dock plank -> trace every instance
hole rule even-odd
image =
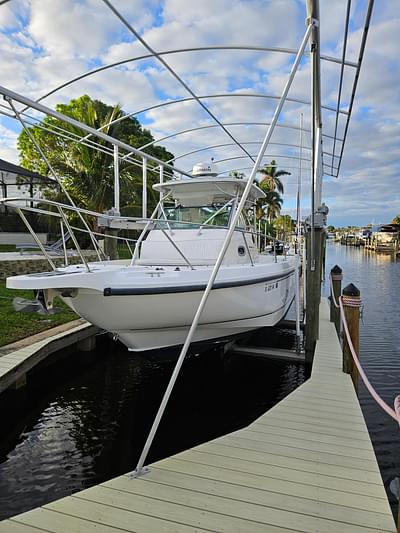
[[[247,430],[242,430],[241,437],[248,439],[281,446],[284,441],[285,445],[294,448],[298,448],[309,451],[324,452],[331,454],[348,457],[360,458],[364,458],[368,461],[371,457],[371,453],[370,449],[361,449],[347,446],[343,446],[337,443],[317,441],[317,442],[304,438],[289,439],[288,436],[277,435],[270,432],[260,431],[257,426]]]
[[[6,522],[0,523],[0,533],[41,533],[39,532],[48,533],[52,531],[48,529],[41,529],[31,524],[24,524],[17,522],[12,521],[14,520],[10,520]]]
[[[68,498],[49,504],[45,507],[107,525],[111,525],[129,531],[164,531],[168,533],[172,531],[191,531],[191,529],[215,531],[233,531],[265,532],[265,524],[230,516],[224,513],[216,513],[184,505],[180,502],[173,503],[159,499],[156,494],[150,498],[136,493],[134,498],[131,493],[111,489],[98,485]],[[159,524],[162,529],[157,529]]]
[[[303,426],[299,426],[303,429],[296,430],[279,424],[275,425],[264,422],[263,424],[259,424],[251,427],[251,430],[261,433],[288,438],[290,442],[298,442],[301,440],[306,440],[315,443],[324,443],[351,448],[362,451],[368,451],[370,457],[372,445],[367,439],[356,440],[346,433],[342,436],[336,436],[331,434],[327,435],[326,433],[317,433],[305,430]]]
[[[322,463],[312,460],[304,460],[287,456],[258,451],[231,446],[226,444],[209,443],[195,448],[197,450],[225,456],[234,459],[247,459],[256,463],[278,466],[290,469],[298,470],[306,472],[319,473],[326,475],[350,480],[361,481],[368,483],[374,483],[378,485],[382,485],[382,483],[379,471],[375,472]]]
[[[150,474],[142,479],[146,482],[159,484],[165,486],[165,490],[160,488],[160,493],[171,499],[170,491],[171,487],[187,490],[191,493],[194,491],[205,494],[213,500],[212,496],[236,500],[240,506],[243,502],[285,511],[290,510],[290,512],[331,520],[338,520],[346,524],[363,525],[385,530],[390,529],[391,522],[383,512],[381,502],[376,502],[374,510],[368,509],[360,509],[352,500],[352,496],[348,494],[348,505],[338,505],[331,502],[322,502],[317,493],[311,498],[304,495],[293,495],[292,491],[276,493],[275,491],[250,487],[247,480],[240,485],[209,479],[199,478],[195,476],[189,476],[171,472],[164,472],[154,469]],[[152,493],[153,487],[144,490],[145,485],[141,485],[141,493],[146,492]],[[176,494],[182,498],[185,492],[177,489]],[[128,490],[137,491],[136,487],[129,490],[131,480],[127,479],[128,483]],[[109,486],[115,486],[111,481]]]
[[[372,447],[367,431],[356,431],[350,432],[346,429],[342,429],[337,427],[333,427],[330,425],[316,424],[302,420],[284,417],[272,416],[267,419],[263,419],[256,427],[260,428],[272,426],[277,426],[282,428],[297,429],[317,435],[336,436],[336,437],[351,438],[357,445],[362,442],[366,443]]]
[[[377,483],[372,483],[369,481],[362,481],[323,474],[319,472],[312,472],[307,463],[306,470],[300,470],[304,463],[298,462],[299,469],[273,464],[256,462],[246,458],[231,457],[224,455],[209,453],[198,452],[196,448],[187,452],[183,453],[176,457],[177,460],[191,463],[190,467],[194,468],[196,464],[235,471],[242,472],[243,479],[246,479],[248,474],[273,478],[285,481],[294,482],[333,489],[338,491],[347,492],[370,496],[386,500],[386,494],[382,493],[381,486]],[[156,463],[158,468],[165,468],[165,464]]]
[[[225,488],[226,484],[230,484],[240,488],[244,487],[263,490],[262,501],[267,502],[264,498],[264,492],[271,492],[276,496],[282,494],[289,495],[308,500],[321,501],[332,504],[342,505],[349,508],[358,509],[380,513],[383,507],[379,498],[361,495],[357,493],[344,493],[339,490],[330,489],[316,485],[308,485],[300,482],[288,481],[283,480],[279,477],[270,477],[246,473],[245,479],[241,471],[193,463],[177,460],[170,460],[161,465],[157,462],[158,481],[169,485],[171,480],[176,479],[176,474],[182,474],[186,476],[173,483],[178,483],[180,487],[190,488],[190,477],[195,476],[201,478],[198,490],[205,491],[212,493],[219,488],[218,483],[223,482],[220,486],[225,491],[221,494],[227,495]],[[314,515],[318,508],[313,502],[310,513]],[[165,479],[161,478],[159,473],[164,471]],[[147,480],[152,481],[154,476],[149,476]]]
[[[120,508],[127,510],[141,508],[148,511],[148,505],[152,506],[152,514],[167,516],[172,512],[174,516],[180,520],[197,519],[200,513],[208,513],[210,522],[203,517],[199,525],[209,526],[219,531],[234,531],[236,521],[243,527],[243,531],[272,531],[270,527],[287,527],[296,531],[308,531],[318,528],[327,533],[337,531],[337,525],[333,521],[287,510],[290,509],[289,503],[284,496],[280,497],[285,508],[281,509],[247,502],[246,497],[239,500],[202,493],[195,490],[195,476],[191,479],[193,487],[189,490],[183,490],[174,486],[167,486],[157,483],[148,483],[144,477],[140,479],[124,479],[118,478],[109,483],[109,487],[98,486],[81,493],[77,497],[101,504],[116,505]],[[355,523],[350,524],[340,521],[342,533],[363,531],[362,527]],[[385,531],[385,527],[380,526],[381,531]],[[117,489],[111,489],[110,483]],[[246,493],[243,487],[240,492]],[[152,472],[146,476],[154,476]]]
[[[278,455],[289,458],[296,459],[301,459],[331,466],[350,468],[371,472],[379,472],[379,468],[375,460],[358,459],[353,457],[343,456],[339,456],[335,454],[293,447],[283,444],[278,445],[248,438],[243,436],[232,436],[223,441],[231,447],[236,447],[245,450],[259,451],[265,453]]]

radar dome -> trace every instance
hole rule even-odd
[[[218,171],[216,165],[213,163],[199,163],[194,165],[192,171],[192,175],[195,177],[215,177],[218,175]]]

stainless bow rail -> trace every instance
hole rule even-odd
[[[16,211],[53,270],[57,270],[51,256],[41,242],[24,212],[29,212],[59,219],[61,235],[64,241],[63,246],[65,264],[68,265],[68,257],[64,235],[64,224],[72,239],[75,249],[87,271],[90,272],[91,268],[78,239],[77,234],[81,233],[91,236],[110,239],[125,244],[130,252],[131,258],[130,263],[133,267],[140,257],[140,246],[150,230],[159,229],[171,245],[179,254],[190,269],[195,268],[174,239],[164,228],[171,230],[175,224],[181,227],[197,228],[199,233],[205,229],[221,229],[228,230],[228,226],[212,224],[212,220],[226,206],[231,205],[233,201],[227,203],[212,215],[209,219],[202,223],[168,220],[159,201],[150,218],[138,217],[133,217],[105,214],[50,200],[31,197],[0,198],[0,205],[4,204]],[[110,222],[116,221],[126,223],[140,224],[144,227],[137,239],[128,237],[101,233],[90,228],[89,221],[85,220],[84,227],[78,227],[69,222],[67,213],[77,213],[82,221],[84,215],[93,219],[104,219]],[[264,239],[264,249],[268,241],[273,243],[272,251],[277,262],[277,243],[281,243],[282,241],[264,232],[256,231],[249,225],[249,229],[235,227],[234,231],[242,235],[251,265],[254,266],[254,262],[246,236],[249,235],[255,246],[260,239]],[[161,211],[162,217],[156,218],[157,211]],[[50,207],[55,207],[57,211],[52,211]],[[106,256],[101,262],[108,261]],[[36,203],[41,207],[32,207]],[[50,209],[43,209],[46,205]],[[288,251],[284,248],[284,254]]]

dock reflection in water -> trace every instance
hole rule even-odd
[[[51,371],[47,369],[33,379],[30,387],[22,393],[9,393],[0,398],[0,409],[3,429],[0,441],[0,519],[20,513],[131,470],[135,465],[173,368],[173,363],[153,363],[133,354],[116,344],[101,340],[102,350],[97,350],[94,357],[75,353]],[[151,462],[234,430],[247,424],[281,399],[304,381],[304,373],[302,364],[269,361],[237,355],[223,356],[221,349],[217,348],[186,361],[148,459]],[[283,337],[286,347],[291,347],[295,336],[286,333]],[[72,369],[71,360],[76,360]]]
[[[329,242],[327,249],[326,274],[336,264],[342,267],[344,276],[342,287],[353,282],[360,290],[363,303],[363,317],[360,329],[360,348],[362,364],[372,384],[385,401],[392,407],[395,396],[400,394],[400,260],[393,254],[376,253],[362,248],[347,247]],[[360,384],[360,401],[388,495],[393,511],[397,514],[397,501],[387,488],[393,477],[400,476],[400,430],[397,424],[387,415],[377,405],[363,385]],[[324,291],[328,291],[328,282]]]

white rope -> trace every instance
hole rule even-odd
[[[331,273],[330,278],[330,292],[331,298],[335,307],[338,309],[340,307],[335,298],[333,286],[333,277]]]
[[[347,341],[352,357],[360,375],[367,389],[378,404],[385,412],[400,424],[400,395],[396,397],[394,403],[396,411],[393,410],[379,395],[375,390],[368,379],[361,365],[351,339],[345,315],[343,306],[347,304],[347,300],[340,296],[339,301],[341,317]],[[359,304],[362,302],[358,299]]]

